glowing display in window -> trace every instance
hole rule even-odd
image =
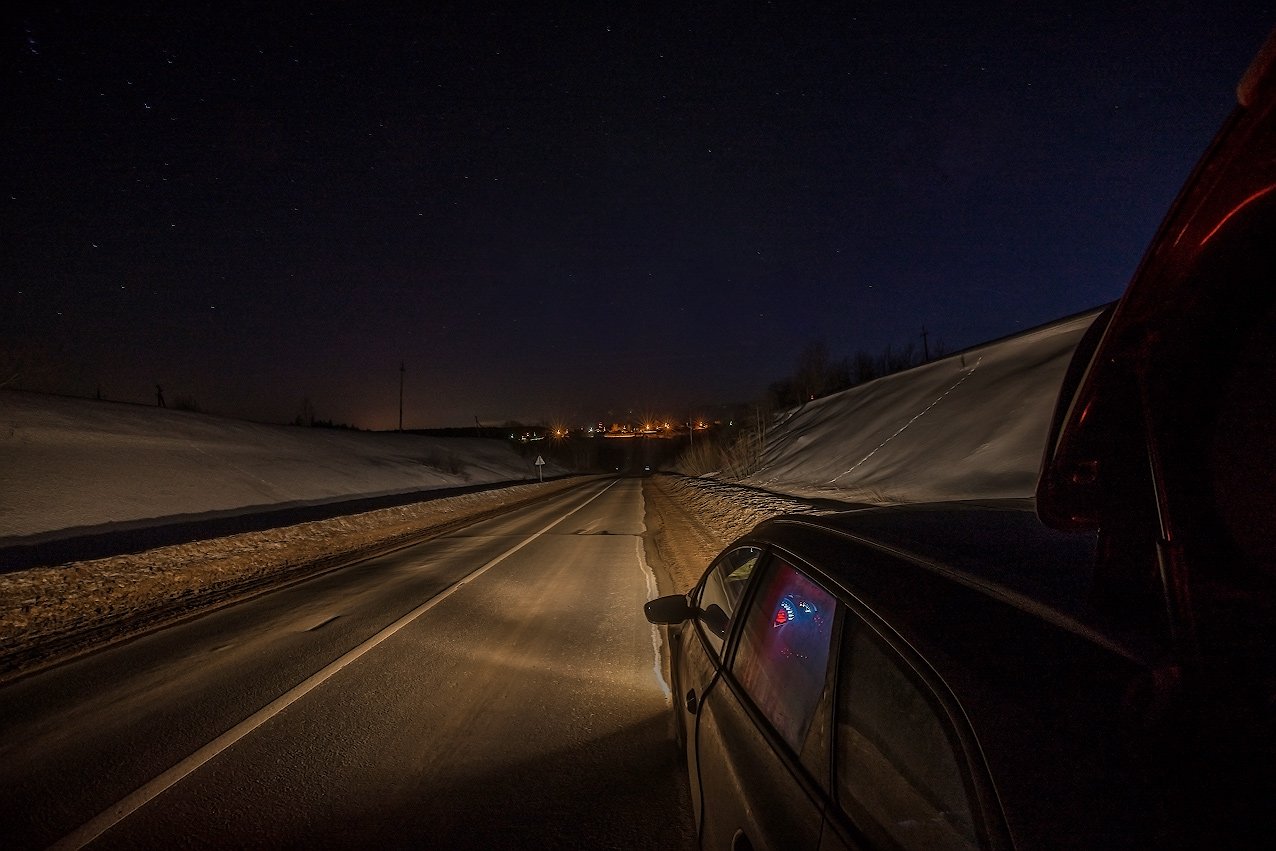
[[[796,612],[794,604],[790,599],[786,597],[780,601],[772,623],[773,628],[779,628],[795,618]]]
[[[800,617],[813,620],[817,623],[821,623],[822,619],[819,615],[818,608],[810,601],[789,595],[782,598],[779,602],[772,621],[772,628],[778,628]]]

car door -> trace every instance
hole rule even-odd
[[[672,638],[680,645],[671,648],[671,686],[675,707],[678,741],[686,749],[694,812],[698,823],[700,816],[700,796],[697,789],[697,756],[695,746],[695,729],[700,706],[720,671],[730,627],[762,552],[758,546],[745,545],[732,548],[715,560],[690,595],[690,603],[695,614]]]
[[[838,619],[838,601],[786,556],[774,555],[765,560],[728,643],[728,665],[700,703],[693,745],[697,755],[701,847],[707,849],[817,847],[820,836],[828,761],[822,707],[827,705],[829,660]]]
[[[976,782],[949,713],[917,669],[873,628],[847,611],[842,628],[835,706],[833,791],[837,806],[830,806],[820,851],[869,847],[919,851],[972,851],[989,847],[989,831],[977,805]]]

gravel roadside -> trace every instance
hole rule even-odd
[[[661,594],[685,593],[697,582],[709,564],[726,546],[764,520],[780,514],[793,513],[823,513],[808,502],[713,480],[665,474],[645,478],[643,491],[646,508],[647,558],[653,567]]]

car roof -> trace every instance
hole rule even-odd
[[[1123,746],[1123,701],[1130,685],[1156,654],[1107,625],[1086,603],[1094,565],[1094,535],[1060,533],[1042,525],[1028,500],[899,506],[823,515],[786,515],[761,523],[749,538],[796,557],[885,634],[955,698],[993,775],[1015,843],[1029,848],[1071,836],[1079,847],[1139,847],[1158,831],[1157,808],[1142,763]]]
[[[823,515],[783,515],[760,524],[755,533],[763,537],[781,535],[783,529],[807,529],[809,534],[822,534],[851,539],[894,555],[1021,607],[1046,608],[1099,629],[1106,623],[1091,605],[1097,535],[1090,533],[1064,533],[1046,527],[1034,513],[1032,501],[1007,499],[918,504],[869,508]],[[851,580],[850,565],[822,564],[817,566],[835,580]]]

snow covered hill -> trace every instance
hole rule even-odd
[[[761,469],[742,483],[786,494],[874,504],[984,498],[1032,497],[1050,421],[1064,372],[1081,337],[1101,311],[1095,310],[888,376],[815,401],[793,411],[768,436]]]
[[[536,467],[503,441],[266,425],[194,413],[117,403],[0,390],[0,545],[64,535],[74,530],[145,526],[168,519],[212,516],[269,507],[307,505],[364,497],[510,481],[537,480]],[[566,472],[547,465],[546,476]]]

